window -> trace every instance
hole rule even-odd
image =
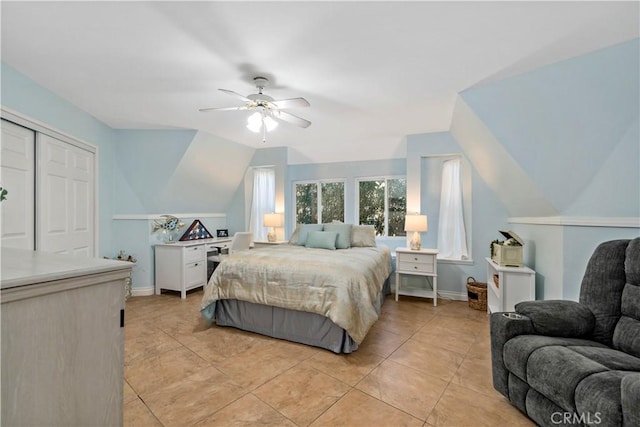
[[[266,240],[268,231],[263,225],[263,220],[264,214],[274,212],[275,206],[275,170],[272,168],[257,168],[253,170],[254,177],[250,224],[249,230],[253,233],[253,240]]]
[[[295,193],[296,223],[308,224],[317,223],[326,223],[334,221],[339,221],[344,222],[344,213],[345,185],[344,181],[315,181],[313,182],[295,183]]]
[[[377,178],[375,179],[366,179],[358,180],[358,206],[359,224],[364,225],[373,225],[376,230],[376,235],[381,236],[405,236],[404,225],[404,217],[406,213],[406,178]]]
[[[461,178],[461,162],[459,158],[443,161],[442,168],[442,181],[438,233],[438,247],[440,252],[439,256],[445,259],[467,260],[468,256],[463,205],[463,196]]]

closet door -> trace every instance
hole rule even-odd
[[[0,185],[8,191],[6,200],[0,202],[0,228],[1,246],[28,249],[34,250],[35,214],[34,210],[35,192],[35,132],[5,120],[1,120],[0,156]]]
[[[82,255],[90,257],[94,257],[95,209],[95,154],[86,150],[43,134],[38,134],[38,178],[36,231],[38,250],[58,253]]]

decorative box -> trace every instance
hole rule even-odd
[[[501,243],[493,243],[492,254],[492,260],[497,264],[501,266],[516,267],[523,267],[523,247],[524,243],[520,237],[514,232],[512,231],[498,230],[507,240]]]

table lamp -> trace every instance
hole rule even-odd
[[[412,232],[414,233],[410,241],[410,250],[420,250],[421,246],[421,239],[420,232],[424,232],[428,231],[428,223],[426,215],[421,215],[418,214],[414,215],[405,215],[405,231]]]
[[[276,242],[276,234],[275,227],[283,227],[283,213],[268,213],[264,215],[263,222],[264,227],[270,227],[270,231],[268,233],[267,238],[268,242]]]

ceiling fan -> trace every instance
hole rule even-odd
[[[256,110],[248,119],[247,127],[252,131],[257,133],[262,130],[263,142],[266,142],[266,132],[274,129],[278,125],[277,121],[281,121],[296,125],[305,128],[311,125],[311,122],[288,112],[281,110],[291,108],[306,107],[310,106],[309,102],[305,99],[301,97],[279,100],[275,100],[270,96],[263,94],[263,90],[268,84],[268,79],[264,77],[259,76],[252,78],[258,90],[258,93],[245,96],[233,91],[225,89],[218,89],[221,91],[244,101],[245,104],[237,107],[205,108],[199,110],[200,112],[241,110]]]

